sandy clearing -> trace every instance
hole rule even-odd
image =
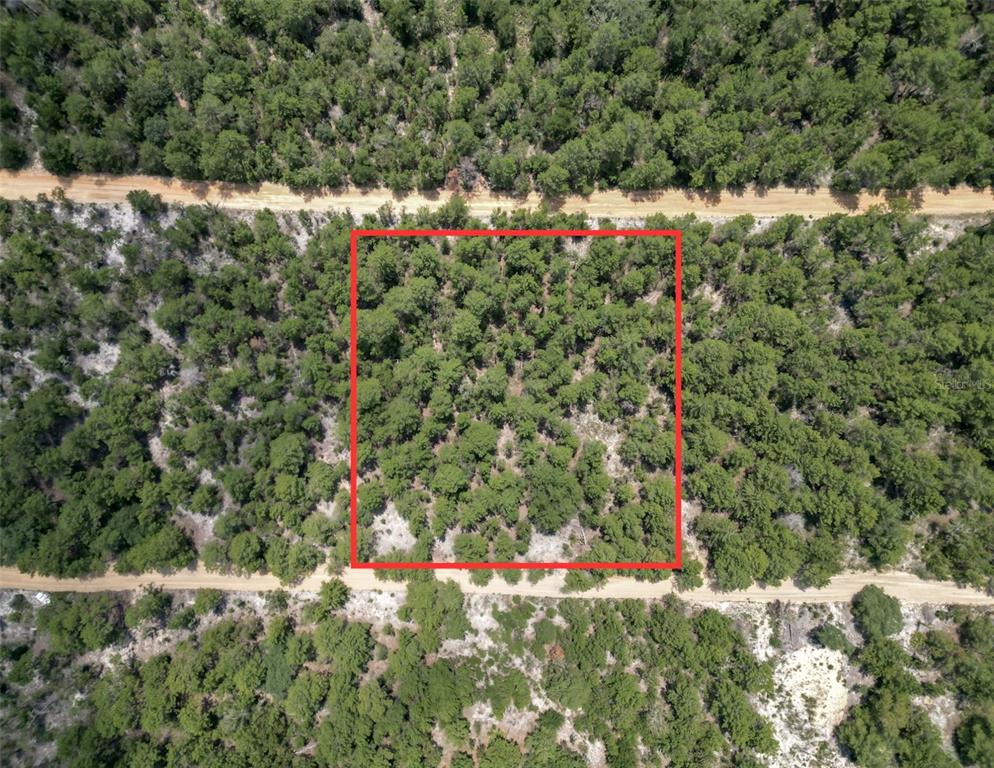
[[[916,604],[994,606],[994,597],[975,589],[960,587],[951,582],[926,581],[911,573],[846,572],[837,576],[823,589],[803,589],[790,584],[773,587],[754,586],[748,589],[734,592],[719,592],[707,586],[683,593],[675,591],[672,580],[656,583],[641,582],[627,577],[611,577],[602,587],[582,593],[564,593],[562,573],[557,573],[532,585],[525,579],[513,585],[496,578],[484,586],[472,584],[469,571],[452,570],[437,574],[439,578],[455,581],[465,594],[514,595],[536,598],[569,596],[591,599],[655,599],[674,593],[689,603],[708,604],[735,602],[770,603],[774,602],[829,603],[848,602],[864,585],[875,584],[904,602]],[[22,589],[40,591],[67,591],[86,592],[135,590],[148,585],[157,585],[170,590],[213,588],[227,591],[256,592],[288,588],[272,575],[243,576],[209,572],[200,568],[165,574],[124,575],[113,573],[87,579],[65,579],[25,574],[14,568],[4,567],[0,569],[0,589]],[[353,590],[407,591],[405,582],[380,581],[372,569],[345,569],[340,578]],[[328,577],[318,571],[288,589],[292,591],[317,592]]]
[[[758,709],[772,724],[779,747],[777,753],[769,758],[769,768],[791,768],[802,766],[825,768],[840,768],[850,764],[828,740],[834,729],[844,718],[848,707],[848,689],[843,673],[849,661],[841,652],[813,646],[808,646],[788,653],[779,659],[774,674],[775,694],[759,703]]]
[[[120,355],[120,345],[103,342],[99,342],[98,349],[91,354],[79,355],[76,361],[86,374],[91,376],[98,375],[105,375],[111,372],[116,365]]]
[[[557,534],[544,534],[536,531],[532,533],[527,552],[521,560],[525,562],[562,562],[563,554],[569,544],[569,535],[565,526],[564,530]],[[575,523],[578,530],[580,525],[575,518],[570,523]]]
[[[866,211],[870,206],[905,198],[919,214],[950,216],[976,215],[994,211],[994,189],[976,190],[960,185],[947,190],[925,189],[910,193],[864,193],[857,195],[834,194],[829,188],[795,189],[782,187],[709,193],[675,190],[633,195],[617,190],[598,191],[586,197],[572,196],[544,202],[564,213],[585,212],[593,217],[640,218],[659,213],[674,215],[688,214],[778,216],[790,213],[813,217]],[[79,175],[66,178],[30,170],[18,172],[0,171],[0,197],[34,199],[61,186],[67,198],[82,203],[123,203],[129,190],[141,189],[161,195],[164,202],[186,204],[213,204],[223,208],[246,210],[311,210],[349,209],[354,214],[374,213],[387,203],[413,212],[423,207],[435,210],[448,202],[454,193],[444,191],[398,195],[386,189],[359,189],[295,191],[286,186],[267,182],[255,185],[195,182],[150,176]],[[485,217],[495,211],[539,207],[544,199],[536,193],[521,198],[484,193],[465,195],[472,214]]]
[[[388,501],[385,510],[373,518],[373,522],[370,529],[374,538],[376,555],[380,557],[396,552],[407,552],[414,547],[417,541],[411,530],[409,521],[402,517],[392,501]]]
[[[614,424],[603,421],[594,411],[592,405],[587,405],[585,409],[569,416],[566,421],[578,437],[587,442],[596,441],[601,443],[605,447],[604,468],[609,476],[614,479],[625,477],[627,473],[623,462],[618,451],[623,441],[623,437],[620,431]]]

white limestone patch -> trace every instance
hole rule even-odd
[[[525,555],[514,559],[526,562],[557,562],[572,559],[589,550],[589,539],[586,532],[581,525],[578,517],[573,517],[566,524],[553,534],[545,534],[534,531],[529,542],[529,547]]]
[[[926,232],[931,241],[929,245],[938,248],[943,248],[956,239],[964,234],[969,226],[974,223],[970,217],[952,217],[950,218],[934,218],[929,220]]]
[[[392,625],[396,628],[412,628],[412,623],[399,620],[399,610],[404,602],[403,594],[392,592],[368,591],[352,591],[343,610],[347,620],[372,624],[377,629],[387,625]]]
[[[622,477],[625,473],[624,465],[618,453],[618,449],[623,438],[619,430],[613,425],[602,421],[589,405],[584,410],[569,417],[567,421],[574,432],[584,441],[596,440],[605,446],[605,470],[610,477],[615,478]]]
[[[539,716],[538,712],[528,709],[520,710],[516,708],[514,704],[510,703],[506,706],[502,719],[497,723],[497,727],[506,738],[521,745],[535,725]]]
[[[685,498],[681,498],[681,517],[682,541],[686,555],[706,561],[706,557],[703,546],[699,542],[693,531],[693,521],[702,513],[702,507],[699,501],[689,501]]]
[[[557,743],[562,746],[583,756],[590,768],[603,768],[607,767],[605,745],[599,740],[595,740],[575,728],[572,715],[567,711],[566,720],[557,733]]]
[[[552,562],[561,561],[567,544],[565,534],[560,532],[552,535],[533,532],[527,552],[522,560],[528,562]]]
[[[901,630],[893,637],[907,653],[914,655],[915,651],[912,645],[912,639],[916,633],[934,630],[952,630],[954,624],[948,620],[940,620],[937,616],[937,606],[900,603],[903,624]]]
[[[849,701],[849,690],[846,681],[847,658],[841,652],[807,645],[785,654],[780,660],[774,672],[775,694],[756,703],[757,711],[771,722],[779,748],[778,752],[768,758],[770,768],[795,768],[799,766],[817,766],[821,768],[843,768],[849,764],[840,753],[832,737],[834,729],[845,717]]]
[[[142,321],[142,325],[149,333],[153,342],[159,344],[169,352],[175,356],[179,356],[179,347],[176,341],[171,335],[155,322],[152,315],[157,308],[153,308],[149,310],[149,316]]]
[[[497,645],[492,636],[499,629],[499,625],[493,615],[495,605],[501,611],[508,609],[509,599],[505,596],[473,594],[465,596],[464,611],[472,629],[462,639],[445,639],[439,652],[439,656],[471,656],[494,649]]]
[[[435,541],[432,550],[432,560],[436,562],[455,562],[455,557],[454,546],[455,538],[459,531],[458,526],[447,530],[444,538]]]
[[[66,398],[68,401],[77,406],[86,410],[91,410],[98,405],[97,401],[83,397],[78,387],[73,385],[69,389]]]
[[[850,328],[854,325],[848,313],[843,307],[837,305],[834,308],[834,314],[828,325],[828,331],[834,335],[838,335],[843,329]]]
[[[482,735],[491,732],[497,725],[497,721],[494,715],[492,707],[488,701],[476,701],[468,707],[463,710],[463,714],[470,724],[470,731]]]
[[[400,515],[392,501],[388,501],[385,510],[380,514],[375,516],[371,526],[376,554],[382,556],[392,552],[410,550],[416,543],[416,538],[411,531],[409,522]]]
[[[106,260],[109,265],[123,267],[127,262],[121,252],[122,246],[128,243],[139,229],[146,225],[141,217],[130,205],[124,206],[115,206],[108,211],[109,226],[119,231],[123,235],[112,243],[106,255]]]
[[[585,757],[590,768],[602,768],[608,765],[606,758],[606,748],[604,743],[600,740],[589,740]]]
[[[136,235],[146,224],[142,217],[128,204],[99,205],[91,204],[74,204],[71,214],[66,219],[77,227],[91,231],[101,231],[116,230],[119,236],[105,249],[104,260],[109,266],[125,267],[126,261],[121,251],[122,247],[133,240]]]
[[[497,450],[498,457],[506,458],[513,458],[514,433],[510,425],[506,424],[502,426],[498,437]]]
[[[160,436],[154,435],[148,439],[149,450],[153,463],[161,470],[167,470],[170,453],[169,449],[165,446]]]
[[[54,379],[60,378],[56,375],[43,370],[34,362],[33,358],[39,351],[33,348],[29,348],[23,351],[13,350],[8,353],[13,359],[19,370],[19,372],[29,377],[32,383],[32,389],[36,388],[48,381]]]
[[[105,375],[111,372],[116,365],[120,355],[120,345],[101,342],[97,350],[90,354],[77,356],[77,364],[89,375]]]
[[[206,542],[212,538],[214,521],[213,517],[204,514],[194,513],[183,508],[173,514],[173,519],[177,526],[188,535],[197,551],[201,551]]]
[[[199,369],[193,366],[183,366],[179,372],[179,382],[182,387],[188,388],[200,383],[203,379]]]
[[[912,702],[926,712],[929,718],[939,731],[943,748],[952,756],[955,752],[952,738],[955,727],[959,724],[960,716],[955,695],[947,693],[940,696],[933,697],[917,696],[912,697]]]
[[[712,285],[705,283],[698,289],[697,294],[709,302],[711,313],[718,312],[722,307],[724,302],[724,298],[720,290],[716,290]]]
[[[318,459],[333,466],[341,462],[349,462],[349,450],[339,439],[337,433],[337,426],[335,414],[322,417],[321,422],[324,437],[316,446],[315,454]]]
[[[759,661],[768,661],[779,653],[778,649],[774,647],[774,628],[769,611],[766,605],[755,603],[722,602],[708,606],[734,620],[742,632],[752,654]]]
[[[320,515],[327,517],[331,519],[335,519],[334,502],[333,500],[323,500],[316,503],[315,508],[315,512]]]

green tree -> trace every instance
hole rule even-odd
[[[479,768],[512,768],[523,765],[523,757],[519,748],[514,744],[501,736],[496,736],[490,740],[486,748],[479,757]]]
[[[240,571],[244,573],[250,573],[260,570],[264,564],[263,555],[263,542],[257,534],[251,531],[242,531],[234,536],[229,544],[228,555],[233,565]]]
[[[159,589],[147,589],[134,603],[125,610],[124,619],[125,625],[129,628],[135,628],[146,622],[153,621],[160,623],[164,621],[169,612],[172,605],[172,596]]]
[[[293,475],[299,474],[307,458],[308,450],[306,437],[299,433],[283,433],[273,441],[270,447],[270,465],[275,471]]]
[[[986,766],[994,764],[994,725],[990,718],[977,714],[967,718],[957,726],[954,735],[954,741],[957,753],[966,765]]]
[[[205,178],[234,182],[245,182],[254,180],[253,152],[248,137],[233,130],[226,129],[217,134],[216,138],[205,140],[200,153],[200,166]]]
[[[554,533],[574,514],[578,511],[582,503],[582,496],[579,484],[574,475],[542,458],[528,472],[528,479],[530,486],[529,520],[543,533]]]
[[[58,653],[67,655],[102,649],[122,638],[123,620],[122,606],[108,594],[89,594],[71,595],[56,594],[38,612],[38,627],[51,635],[52,648]]]
[[[852,601],[852,611],[854,620],[859,631],[867,640],[889,636],[900,631],[903,625],[903,621],[899,601],[883,592],[880,588],[874,585],[868,585],[855,595]]]

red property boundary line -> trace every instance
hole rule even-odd
[[[682,511],[681,507],[682,459],[682,235],[680,230],[486,230],[437,229],[419,230],[359,230],[351,230],[350,245],[350,466],[350,566],[357,569],[506,569],[530,570],[551,569],[680,569],[682,565]],[[427,561],[405,562],[359,562],[358,557],[357,484],[357,373],[358,365],[357,342],[357,246],[359,237],[446,237],[673,237],[675,242],[675,382],[674,390],[675,430],[674,466],[675,470],[675,558],[670,562],[437,562]]]

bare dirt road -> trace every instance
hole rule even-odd
[[[653,599],[676,593],[684,601],[702,604],[741,602],[765,603],[776,602],[822,603],[845,602],[866,585],[875,584],[894,596],[909,603],[952,604],[979,606],[994,606],[994,598],[977,590],[959,587],[952,582],[924,581],[909,572],[867,573],[847,572],[835,577],[827,587],[820,589],[801,589],[792,585],[773,587],[754,587],[736,592],[719,592],[707,587],[685,592],[675,592],[672,580],[650,583],[622,577],[611,577],[603,587],[583,593],[563,593],[563,572],[550,576],[533,585],[525,579],[513,586],[498,577],[484,587],[471,583],[467,571],[441,573],[440,578],[455,581],[466,594],[498,594],[531,597],[564,597],[625,599]],[[185,590],[207,588],[238,592],[258,592],[285,588],[276,577],[268,575],[241,576],[212,573],[200,569],[182,571],[170,574],[145,574],[137,576],[112,574],[86,579],[61,579],[23,574],[14,568],[0,568],[0,589],[91,592],[136,590],[149,585],[157,585],[169,590]],[[369,591],[402,592],[406,590],[406,583],[378,580],[374,571],[346,569],[340,577],[352,590]],[[317,572],[289,589],[302,592],[316,592],[326,577]]]
[[[575,196],[549,201],[550,207],[566,213],[585,212],[591,217],[642,218],[653,214],[727,216],[751,214],[757,217],[795,214],[815,218],[837,213],[854,213],[901,198],[908,200],[913,209],[922,214],[946,217],[980,215],[994,211],[994,190],[974,190],[964,186],[943,190],[926,189],[919,192],[839,195],[826,188],[803,190],[779,187],[761,190],[728,191],[717,194],[672,190],[649,194],[628,194],[617,190],[599,191],[585,197]],[[348,210],[357,215],[373,213],[388,203],[398,210],[436,209],[451,200],[453,193],[446,191],[397,195],[386,189],[300,192],[271,182],[254,185],[190,182],[160,177],[91,175],[60,177],[37,171],[10,172],[0,171],[0,197],[33,199],[61,187],[69,199],[82,203],[123,203],[129,191],[139,189],[161,195],[165,202],[185,204],[214,204],[223,208],[246,210]],[[473,215],[488,216],[496,211],[538,207],[543,200],[537,193],[521,198],[484,193],[465,196]]]

